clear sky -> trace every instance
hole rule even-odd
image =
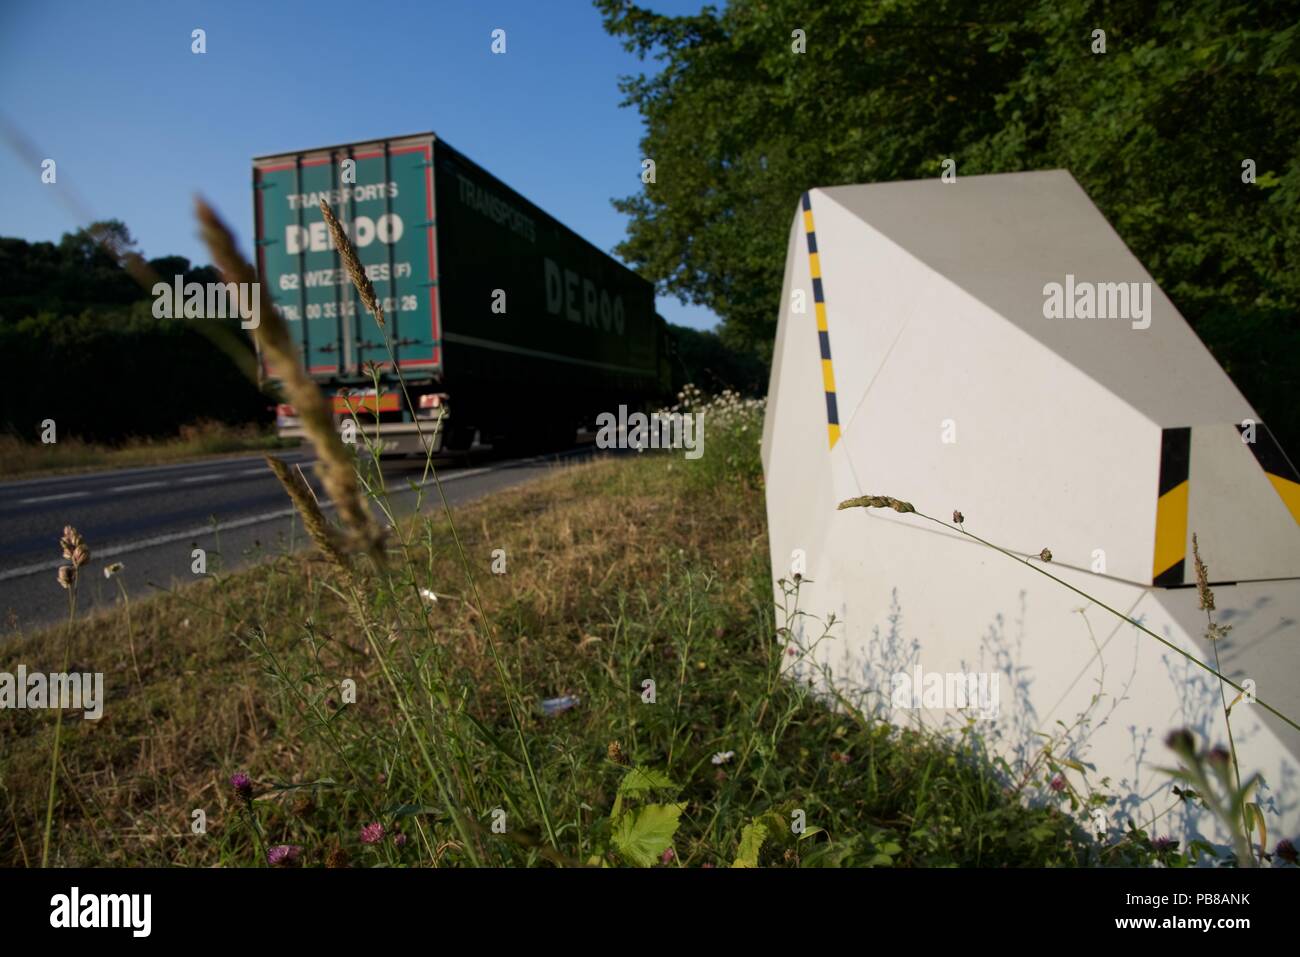
[[[147,257],[178,253],[198,262],[208,261],[193,227],[192,196],[201,191],[238,230],[247,253],[251,245],[251,156],[430,130],[607,252],[624,237],[626,221],[609,202],[640,190],[640,114],[619,105],[618,77],[642,69],[638,60],[602,29],[598,12],[587,0],[147,0],[0,0],[0,235],[53,241],[91,218],[124,220]],[[707,329],[717,322],[711,311],[660,298],[660,311],[671,322]],[[643,0],[643,5],[670,14],[697,12],[701,0]],[[56,159],[58,184],[41,184],[39,161]],[[206,30],[206,54],[191,53],[191,31]],[[491,33],[506,30],[506,54],[491,53]],[[14,144],[14,131],[28,144],[30,155]]]

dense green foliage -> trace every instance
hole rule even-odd
[[[938,176],[944,157],[954,158],[959,175],[1065,167],[1074,175],[1282,440],[1300,448],[1300,423],[1293,399],[1298,385],[1300,217],[1300,32],[1293,4],[1276,0],[1100,3],[1087,0],[1039,0],[1028,5],[1000,0],[854,0],[814,5],[788,0],[741,0],[688,17],[663,17],[620,0],[596,0],[608,29],[633,51],[658,59],[659,71],[624,79],[623,90],[647,123],[642,152],[656,161],[656,183],[614,205],[632,217],[620,254],[666,291],[714,309],[724,320],[723,338],[770,355],[789,227],[800,192],[813,187]],[[806,53],[792,53],[793,30],[806,31]],[[1256,182],[1242,182],[1245,159],[1256,163]],[[1092,52],[1096,29],[1105,30],[1106,52]]]
[[[688,384],[696,386],[708,394],[717,394],[729,389],[745,395],[756,396],[765,394],[768,386],[768,366],[751,350],[739,349],[727,344],[718,333],[669,324],[669,329],[672,352],[671,360],[673,394],[679,393]]]
[[[54,419],[60,436],[113,443],[132,436],[174,436],[182,426],[201,420],[236,423],[268,420],[268,402],[237,364],[251,362],[251,351],[237,321],[156,319],[152,314],[152,299],[143,282],[182,275],[186,282],[211,282],[218,278],[212,267],[192,267],[187,258],[174,256],[145,261],[132,252],[132,237],[122,223],[110,220],[65,235],[59,244],[0,237],[0,351],[7,380],[0,405],[0,430],[36,442],[44,419]]]

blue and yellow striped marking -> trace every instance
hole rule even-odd
[[[822,374],[827,410],[829,447],[833,448],[840,436],[835,384],[831,355],[824,290],[821,275],[820,262],[809,193],[805,192],[802,197],[803,220],[807,243],[813,288],[816,320],[822,369]]]

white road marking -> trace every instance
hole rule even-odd
[[[167,483],[161,482],[147,482],[121,486],[112,487],[108,490],[110,493],[130,491],[164,486]]]
[[[121,545],[93,549],[95,558],[111,558],[115,556],[208,534],[250,526],[295,515],[295,508],[289,507],[283,509],[218,523],[161,535]],[[443,484],[516,466],[530,464],[547,458],[546,455],[527,459],[508,461],[492,466],[482,467],[454,473],[440,479]],[[0,581],[23,577],[56,569],[65,562],[58,560],[0,571]],[[390,494],[410,493],[410,486],[398,486],[395,482]],[[333,502],[321,501],[322,510],[334,509]],[[434,485],[433,477],[416,485],[420,487]],[[70,495],[83,495],[89,493],[79,492]]]
[[[206,475],[194,476],[183,478],[178,481],[181,483],[190,483],[206,481],[221,478],[222,476],[218,474],[208,474]]]
[[[90,494],[88,491],[79,491],[46,496],[25,498],[18,501],[18,504],[30,504],[68,499],[86,496]]]

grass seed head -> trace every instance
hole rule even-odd
[[[1193,532],[1192,545],[1196,581],[1199,599],[1199,606],[1201,610],[1211,611],[1215,610],[1214,595],[1208,584],[1208,568],[1203,562],[1199,554],[1197,536]]]
[[[321,210],[336,247],[339,251],[346,269],[362,301],[381,327],[385,325],[383,311],[373,286],[366,274],[353,245],[327,201],[323,198],[320,202]]]
[[[333,414],[320,389],[303,368],[287,324],[276,308],[268,288],[263,283],[260,288],[260,322],[253,331],[261,354],[280,383],[287,400],[297,411],[302,425],[318,456],[317,470],[327,493],[338,509],[339,514],[353,544],[369,553],[377,565],[384,561],[383,531],[374,520],[359,486],[353,460],[335,427]],[[205,201],[198,199],[196,211],[202,235],[214,262],[227,282],[254,284],[258,280],[252,266],[239,254],[232,232]]]
[[[914,513],[915,509],[910,503],[886,496],[879,496],[868,495],[842,501],[838,506],[838,510],[855,507],[872,508],[890,508],[900,513]]]

